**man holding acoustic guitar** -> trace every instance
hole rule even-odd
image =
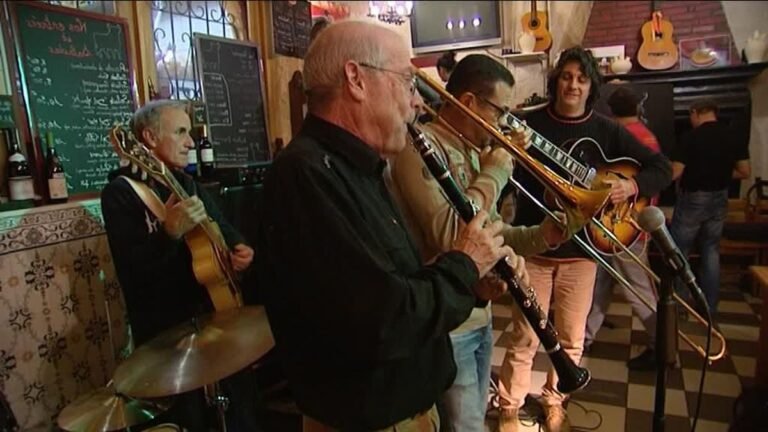
[[[241,235],[226,221],[213,200],[193,179],[181,171],[187,164],[187,153],[195,147],[190,135],[191,125],[185,102],[162,100],[147,103],[134,114],[132,125],[134,134],[146,147],[134,142],[135,148],[145,151],[146,164],[158,168],[165,176],[153,176],[149,182],[139,181],[132,168],[124,167],[109,174],[110,183],[102,190],[101,203],[109,245],[126,304],[134,345],[141,345],[173,326],[208,313],[225,305],[229,307],[240,305],[239,293],[231,291],[229,287],[217,292],[199,282],[193,263],[200,251],[192,247],[191,235],[204,225],[216,222],[226,243],[217,262],[229,271],[244,271],[253,260],[253,249],[246,245]],[[164,421],[173,421],[191,431],[207,430],[205,417],[206,407],[202,390],[179,395],[171,411],[158,418]],[[255,388],[244,375],[221,382],[225,390],[233,392],[234,386],[242,386],[242,390],[234,390],[242,396],[234,399],[228,413],[238,419],[232,422],[234,430],[260,430],[250,417],[256,408],[252,398]]]

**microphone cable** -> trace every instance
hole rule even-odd
[[[695,412],[691,429],[691,432],[695,432],[700,412],[703,390],[707,366],[709,362],[706,357],[709,353],[711,345],[713,322],[710,309],[707,302],[705,300],[703,303],[706,314],[707,324],[707,331],[705,355],[702,366],[697,399]]]

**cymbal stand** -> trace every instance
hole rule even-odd
[[[205,386],[204,391],[207,404],[216,409],[221,427],[221,432],[227,432],[226,419],[225,413],[228,408],[230,401],[228,397],[222,392],[219,382],[217,381],[212,384]]]

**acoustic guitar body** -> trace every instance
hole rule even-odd
[[[625,157],[613,159],[608,159],[596,142],[590,139],[578,140],[570,147],[569,154],[577,160],[596,169],[596,173],[590,189],[602,189],[609,186],[603,180],[612,179],[633,179],[639,171],[640,165],[633,159]],[[649,205],[649,200],[644,197],[635,197],[634,199],[625,201],[615,205],[609,200],[606,204],[595,216],[624,246],[631,248],[643,232],[636,222],[636,217],[642,209]],[[593,223],[589,223],[585,228],[588,240],[594,248],[604,254],[611,255],[621,252],[620,248],[614,244],[604,231]]]
[[[608,159],[595,141],[589,138],[584,138],[570,143],[566,143],[563,147],[572,158],[585,165],[595,169],[595,174],[590,184],[584,184],[578,181],[566,171],[559,167],[553,167],[554,171],[563,178],[568,179],[573,183],[594,190],[606,189],[610,187],[603,181],[609,179],[630,179],[636,176],[639,171],[640,165],[633,159],[624,157],[622,158]],[[635,198],[615,205],[609,200],[593,217],[599,221],[627,248],[631,247],[638,239],[643,232],[636,222],[636,218],[641,210],[649,205],[649,199],[644,197],[633,197]],[[593,223],[588,223],[584,229],[587,240],[594,249],[604,255],[614,255],[622,251],[608,236],[602,229]],[[546,203],[551,207],[553,203],[558,207],[563,208],[561,204],[547,191],[544,198]]]
[[[528,12],[521,18],[522,31],[532,33],[536,39],[536,43],[534,47],[534,51],[539,52],[545,51],[550,48],[552,42],[552,38],[547,28],[548,15],[546,11],[540,11]]]
[[[242,303],[241,295],[234,280],[234,271],[232,270],[227,249],[223,249],[211,241],[211,237],[205,230],[214,230],[220,239],[221,234],[217,224],[211,220],[199,225],[185,235],[185,240],[192,256],[192,267],[197,282],[206,287],[215,309],[219,311],[240,307]]]
[[[615,205],[609,201],[595,217],[625,246],[630,247],[638,240],[642,232],[635,219],[643,209],[649,205],[649,199],[644,197],[635,197],[635,199],[626,201]],[[601,182],[606,179],[632,179],[639,171],[638,166],[630,162],[617,162],[597,169],[596,181]],[[605,254],[612,255],[621,251],[606,234],[602,229],[591,223],[585,228],[590,242],[597,250]]]
[[[673,27],[670,21],[664,19],[660,19],[660,36],[654,30],[654,24],[653,20],[645,22],[641,30],[643,42],[638,51],[637,59],[640,65],[649,70],[664,70],[672,68],[678,62],[678,49],[672,38]]]

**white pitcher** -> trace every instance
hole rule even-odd
[[[625,74],[629,72],[632,68],[632,64],[631,60],[627,57],[616,57],[611,63],[611,70],[616,74]]]
[[[748,63],[758,63],[763,61],[765,52],[768,45],[768,38],[766,33],[761,33],[756,30],[752,36],[748,39],[744,50]]]
[[[536,41],[536,37],[530,32],[522,32],[518,40],[519,45],[522,53],[532,53],[535,47]]]

